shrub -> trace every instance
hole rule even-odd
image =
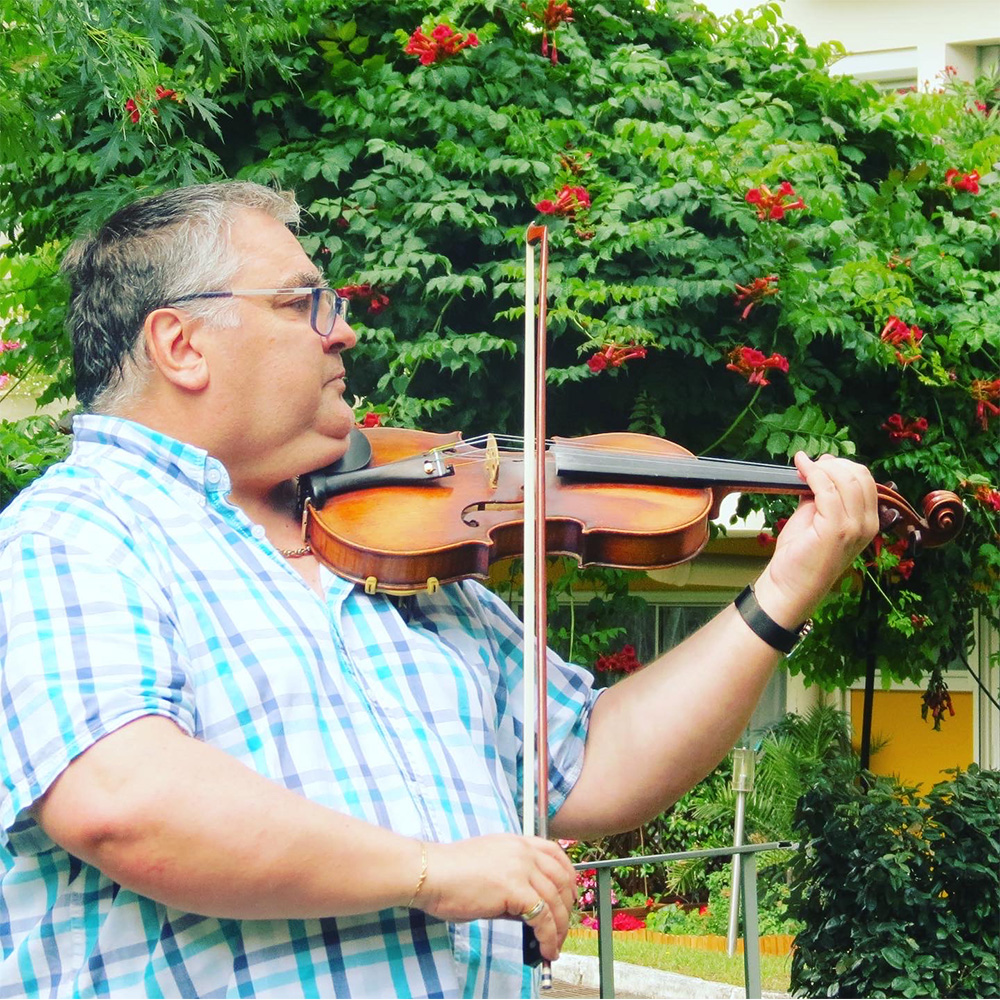
[[[856,783],[843,767],[825,774],[802,799],[798,815],[804,847],[796,858],[790,912],[806,925],[797,937],[792,966],[792,988],[798,995],[818,997],[918,997],[993,996],[1000,994],[1000,773],[971,766],[968,771],[953,771],[953,779],[936,784],[924,801],[891,779],[866,776]]]

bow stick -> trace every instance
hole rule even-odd
[[[545,417],[545,398],[548,238],[547,227],[532,225],[526,231],[525,287],[524,440],[524,543],[523,566],[524,588],[523,615],[525,638],[524,646],[523,781],[522,825],[524,834],[547,837],[548,816],[547,634],[545,467],[546,422]],[[538,961],[537,942],[530,927],[525,924],[525,960],[533,965]],[[535,323],[535,260],[533,242],[540,242],[538,313]],[[541,963],[541,989],[552,989],[551,965],[546,961]]]

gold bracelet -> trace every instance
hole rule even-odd
[[[421,841],[421,870],[412,896],[406,908],[412,908],[423,886],[428,874],[428,864],[427,847],[426,842]]]

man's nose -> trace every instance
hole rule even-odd
[[[337,317],[333,328],[328,336],[324,338],[324,350],[346,350],[352,348],[357,343],[357,335],[345,318]]]

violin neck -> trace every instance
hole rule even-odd
[[[810,492],[795,467],[687,456],[647,455],[617,452],[599,448],[576,447],[557,441],[551,448],[558,474],[562,477],[579,481],[644,483],[689,488],[713,488],[724,492],[739,490],[751,492],[791,494]]]

